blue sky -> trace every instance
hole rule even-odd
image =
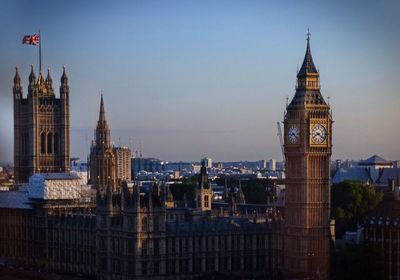
[[[305,34],[310,27],[312,54],[321,74],[322,94],[326,99],[329,95],[334,117],[334,158],[365,158],[372,154],[378,154],[388,159],[400,159],[400,131],[397,124],[399,113],[400,63],[399,48],[400,5],[394,1],[157,1],[1,1],[0,22],[2,29],[2,43],[0,47],[0,161],[11,160],[13,135],[12,81],[15,65],[19,66],[26,94],[30,64],[38,65],[37,48],[21,44],[23,35],[34,33],[40,27],[42,31],[43,68],[50,67],[55,85],[58,89],[63,64],[67,66],[71,92],[71,155],[86,158],[98,115],[100,91],[104,93],[106,111],[114,143],[136,147],[141,143],[144,155],[172,161],[181,160],[197,160],[205,155],[217,160],[253,160],[273,158],[282,159],[275,123],[282,119],[287,95],[290,99],[294,93],[296,70],[303,60],[306,45]]]

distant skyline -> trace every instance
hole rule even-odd
[[[296,70],[303,60],[306,47],[306,31],[310,27],[312,55],[321,75],[321,92],[325,99],[329,98],[335,122],[333,128],[333,159],[339,158],[356,160],[377,154],[389,160],[400,159],[400,132],[398,125],[400,98],[400,57],[398,53],[400,46],[400,4],[396,1],[275,1],[74,1],[1,1],[0,23],[3,28],[0,52],[0,161],[13,161],[13,118],[12,85],[16,67],[18,65],[26,97],[30,64],[34,64],[38,75],[38,48],[21,44],[22,37],[36,32],[41,27],[42,43],[43,69],[50,68],[57,97],[62,66],[66,65],[70,84],[71,130],[71,156],[86,159],[98,116],[101,90],[104,95],[105,107],[113,141],[117,145],[138,147],[141,142],[144,157],[155,157],[169,161],[197,161],[206,156],[216,161],[257,160],[274,158],[280,161],[282,157],[277,134],[276,121],[282,121],[287,97],[292,98],[295,92]]]

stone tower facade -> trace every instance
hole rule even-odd
[[[320,91],[319,74],[312,59],[309,34],[308,33],[306,54],[302,65],[297,75],[297,83],[295,95],[287,107],[284,122],[284,145],[286,164],[286,217],[287,233],[285,245],[285,270],[288,274],[288,278],[315,277],[319,279],[329,279],[330,225],[330,167],[332,144],[332,118],[329,105],[324,100]]]
[[[56,98],[53,87],[53,84],[49,69],[45,80],[41,72],[36,79],[32,65],[29,80],[28,93],[26,98],[23,97],[23,92],[21,80],[17,68],[14,78],[13,92],[14,108],[14,165],[15,179],[16,183],[22,183],[27,182],[30,176],[37,172],[65,172],[69,171],[69,164],[70,140],[69,89],[68,80],[64,67],[61,79],[60,92],[60,97]]]
[[[91,148],[89,162],[90,167],[89,182],[97,188],[106,189],[111,186],[114,191],[116,184],[115,163],[115,156],[111,145],[110,136],[110,130],[106,118],[104,106],[103,95],[101,95],[99,118],[95,131],[94,140],[92,143]]]
[[[196,206],[199,211],[211,211],[212,207],[213,192],[209,182],[207,172],[204,161],[202,161],[202,166],[200,170],[200,174],[198,176],[198,180],[195,192],[196,200]]]

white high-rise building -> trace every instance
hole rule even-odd
[[[115,147],[114,146],[113,151],[115,157],[116,167],[116,179],[119,180],[131,180],[131,151],[129,148],[125,147]]]
[[[212,166],[212,159],[210,158],[204,158],[200,161],[203,162],[204,162],[206,168],[211,168]]]
[[[276,171],[276,160],[274,159],[270,159],[268,162],[268,170],[272,171]]]

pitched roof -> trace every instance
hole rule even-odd
[[[24,209],[31,209],[32,207],[29,203],[28,192],[24,191],[4,191],[0,192],[0,208],[10,208],[15,209],[13,208]]]
[[[313,61],[310,46],[310,40],[311,39],[307,38],[307,47],[305,56],[301,67],[297,75],[297,76],[301,76],[306,75],[311,73],[316,74],[318,74],[318,72]]]
[[[309,87],[307,83],[303,83],[299,83],[300,80],[305,80],[308,76],[319,77],[319,75],[312,58],[309,38],[307,38],[307,46],[305,56],[301,67],[297,74],[298,83],[295,94],[293,98],[288,107],[288,109],[301,107],[301,108],[310,106],[314,107],[315,105],[320,106],[326,107],[327,105],[319,90],[319,86],[315,87]],[[298,85],[301,84],[302,86]]]
[[[362,166],[369,165],[386,165],[384,166],[392,165],[392,163],[391,162],[386,160],[379,156],[375,155],[365,160],[362,160],[357,164]]]
[[[346,180],[356,180],[365,182],[369,180],[370,180],[367,170],[363,168],[353,167],[354,168],[344,169],[342,168],[338,170],[335,174],[332,179],[332,183],[336,184],[342,182]]]
[[[400,168],[384,168],[382,172],[382,174],[379,179],[379,182],[384,184],[388,183],[389,180],[393,180],[397,181],[400,180]]]
[[[319,90],[302,90],[298,89],[295,94],[289,106],[290,107],[296,106],[317,105],[327,105]]]

